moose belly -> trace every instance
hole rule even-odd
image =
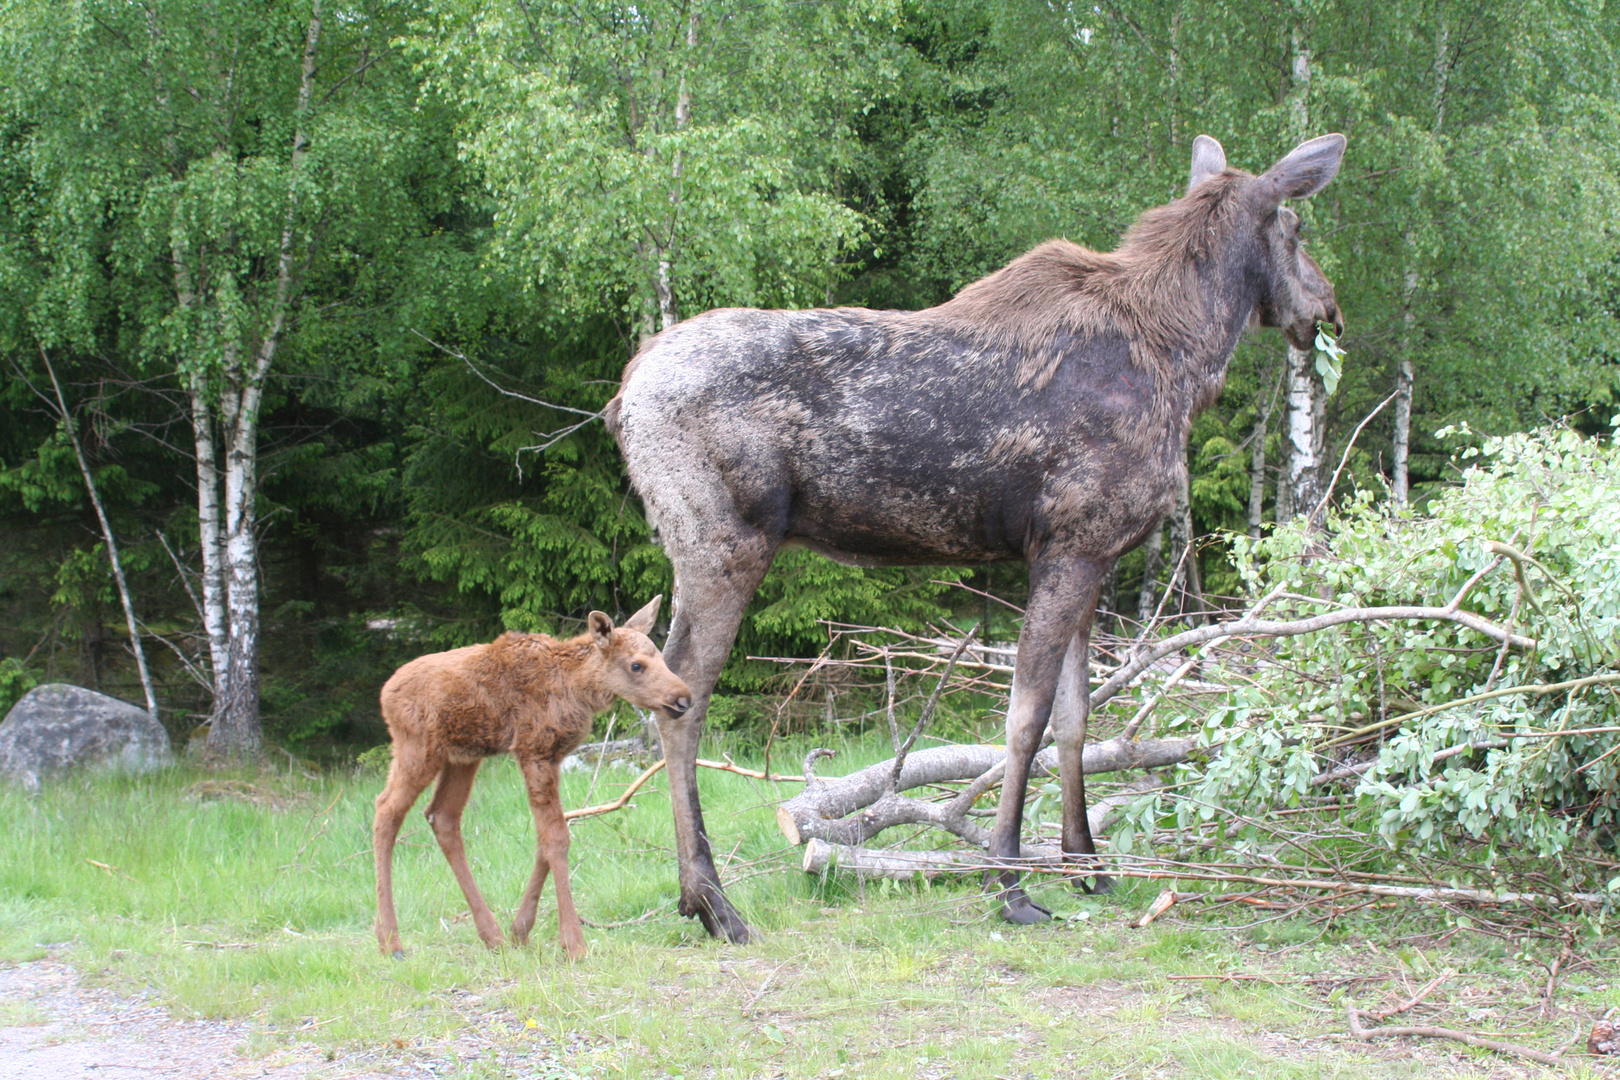
[[[1167,511],[1175,477],[1140,468],[1123,476],[1119,470],[1075,468],[1051,474],[1009,469],[978,475],[957,473],[945,482],[932,482],[925,474],[893,475],[884,467],[874,467],[863,477],[846,476],[840,485],[803,484],[795,493],[785,532],[786,543],[805,546],[837,560],[862,565],[983,563],[1032,557],[1037,551],[1055,549],[1083,556],[1112,559],[1133,545]]]

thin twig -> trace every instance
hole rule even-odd
[[[1514,1055],[1552,1066],[1563,1066],[1569,1064],[1566,1059],[1514,1044],[1485,1039],[1468,1033],[1439,1027],[1399,1027],[1368,1029],[1361,1027],[1359,1011],[1352,1006],[1347,1006],[1347,1017],[1351,1036],[1359,1041],[1369,1041],[1378,1036],[1402,1037],[1444,1038],[1510,1055]]]
[[[1318,523],[1333,494],[1337,483],[1347,463],[1351,452],[1360,433],[1371,420],[1401,392],[1397,390],[1387,397],[1358,424],[1346,445],[1339,464],[1328,485],[1321,499],[1311,513],[1308,520],[1313,524]]]
[[[950,657],[946,667],[921,713],[909,736],[896,752],[894,764],[887,787],[890,794],[897,793],[899,781],[906,757],[918,737],[931,718],[941,694],[962,654],[977,634],[979,626],[975,625],[963,638]]]

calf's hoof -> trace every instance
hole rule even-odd
[[[398,961],[403,961],[406,957],[404,951],[401,949],[395,949],[391,955],[393,960]]]
[[[1004,891],[1000,897],[1002,901],[1001,916],[1007,922],[1019,925],[1030,925],[1050,920],[1052,916],[1049,910],[1030,899],[1021,888]]]

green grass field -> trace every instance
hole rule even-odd
[[[1042,883],[1036,895],[1065,918],[1034,929],[1013,929],[993,918],[973,883],[860,884],[807,877],[775,828],[773,806],[790,788],[711,771],[702,775],[708,825],[730,894],[762,936],[747,948],[720,944],[674,913],[673,833],[662,775],[620,812],[575,822],[571,865],[592,955],[578,966],[563,962],[547,892],[533,946],[490,953],[479,944],[447,866],[417,807],[401,837],[395,878],[406,961],[382,957],[369,930],[374,908],[369,830],[380,775],[218,774],[180,768],[146,779],[71,779],[36,797],[0,786],[0,961],[54,956],[119,989],[151,989],[178,1014],[252,1019],[258,1032],[251,1054],[293,1038],[316,1042],[341,1058],[365,1050],[374,1069],[409,1060],[438,1062],[439,1076],[642,1077],[1363,1077],[1540,1075],[1531,1067],[1453,1043],[1353,1045],[1327,1038],[1344,1032],[1344,1004],[1387,1008],[1444,968],[1457,970],[1417,1022],[1469,1027],[1550,1051],[1567,1039],[1575,1024],[1620,1003],[1620,972],[1611,961],[1576,966],[1561,983],[1553,1016],[1537,1017],[1548,962],[1558,949],[1452,932],[1433,916],[1405,909],[1367,909],[1327,927],[1303,916],[1265,922],[1268,911],[1183,904],[1146,930],[1129,927],[1162,885],[1128,885],[1101,899]],[[532,861],[531,823],[515,768],[504,759],[485,766],[464,823],[473,870],[499,918],[509,918]],[[629,773],[567,774],[564,799],[571,807],[617,795]],[[888,755],[875,744],[847,747],[828,771],[844,771]],[[1185,978],[1233,973],[1266,976],[1239,982]],[[1571,1075],[1613,1075],[1592,1063],[1576,1065]]]

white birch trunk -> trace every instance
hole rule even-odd
[[[227,612],[223,534],[221,515],[221,476],[218,466],[214,415],[199,377],[192,377],[191,400],[197,475],[200,554],[202,566],[201,583],[202,614],[208,638],[215,711],[229,698],[229,623]]]
[[[1391,498],[1396,506],[1406,506],[1410,497],[1409,459],[1412,403],[1415,380],[1415,370],[1411,354],[1415,323],[1414,306],[1419,278],[1416,266],[1416,246],[1409,230],[1406,239],[1410,257],[1414,262],[1406,271],[1403,293],[1403,328],[1397,376],[1394,423]],[[1437,136],[1443,127],[1449,71],[1448,31],[1443,21],[1437,27],[1434,65],[1433,132]]]
[[[258,658],[260,626],[256,500],[257,472],[257,429],[264,385],[283,335],[294,286],[296,226],[300,203],[299,173],[307,148],[307,117],[312,97],[316,52],[322,26],[320,4],[316,2],[307,30],[289,171],[287,202],[278,257],[276,283],[265,332],[257,348],[244,360],[242,344],[225,325],[225,386],[218,415],[225,448],[221,531],[223,580],[227,621],[224,695],[220,695],[217,675],[215,709],[209,737],[209,751],[220,756],[254,757],[261,751],[263,741],[259,710]]]
[[[101,529],[126,620],[132,648],[149,714],[155,719],[159,718],[158,707],[129,590],[115,537],[79,439],[75,425],[53,366],[45,349],[41,348],[40,353],[52,383],[61,416]]]
[[[653,285],[659,313],[660,330],[667,329],[681,320],[671,274],[673,249],[678,231],[678,215],[681,198],[684,159],[682,150],[677,148],[673,156],[671,168],[670,208],[663,241],[656,248],[657,258]],[[674,128],[678,134],[690,125],[691,99],[686,75],[683,71],[679,81],[674,116]],[[688,17],[685,41],[689,53],[696,49],[699,18],[694,11]]]
[[[1287,481],[1291,516],[1312,513],[1321,498],[1322,414],[1325,403],[1311,352],[1289,346],[1287,353],[1289,377],[1288,384],[1288,426],[1286,434],[1288,453]]]
[[[1410,491],[1409,470],[1409,457],[1412,399],[1415,376],[1414,365],[1408,352],[1412,315],[1409,307],[1404,316],[1405,323],[1401,355],[1398,365],[1393,438],[1393,458],[1390,500],[1397,506],[1407,506]],[[1408,273],[1409,285],[1416,275]]]
[[[1288,382],[1286,450],[1287,515],[1283,513],[1283,497],[1280,491],[1278,520],[1313,511],[1321,497],[1321,417],[1325,407],[1325,393],[1315,372],[1311,352],[1287,347]],[[1293,86],[1290,113],[1292,132],[1296,142],[1307,138],[1309,130],[1309,92],[1312,75],[1310,51],[1306,45],[1304,29],[1296,25],[1292,30],[1290,74]]]

